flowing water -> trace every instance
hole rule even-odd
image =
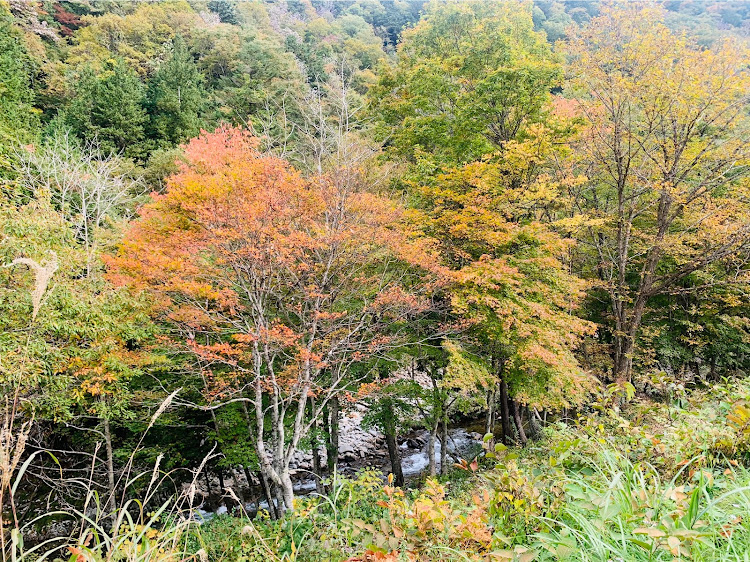
[[[405,437],[400,445],[402,460],[402,471],[407,482],[417,480],[425,474],[429,466],[428,443],[428,431],[421,430],[412,433]],[[461,458],[470,459],[481,451],[481,435],[463,427],[449,429],[448,440],[447,460],[449,467]],[[360,469],[373,468],[381,470],[385,479],[391,468],[387,453],[383,446],[374,445],[368,450],[362,451],[363,458],[355,461],[339,461],[339,468],[343,475],[354,476]],[[316,492],[315,478],[307,471],[296,471],[294,482],[295,495],[302,496]],[[199,521],[206,521],[217,515],[228,513],[226,505],[220,505],[215,509],[195,508],[195,518]],[[260,509],[268,509],[268,503],[264,500],[258,500],[245,503],[244,508],[247,513],[254,514]],[[436,469],[440,471],[441,442],[436,438],[435,447]],[[256,498],[261,491],[254,490]]]

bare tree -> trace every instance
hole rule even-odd
[[[80,143],[69,130],[58,131],[44,144],[37,148],[29,147],[18,150],[18,171],[20,184],[34,193],[47,195],[60,214],[61,221],[71,225],[75,236],[87,249],[87,276],[92,275],[95,258],[98,249],[97,238],[98,233],[108,220],[128,219],[139,196],[146,192],[145,185],[138,179],[131,178],[124,170],[123,161],[113,154],[103,154],[96,141]]]

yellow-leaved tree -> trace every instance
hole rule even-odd
[[[577,97],[577,109],[587,122],[572,154],[579,172],[590,178],[572,189],[574,204],[582,213],[579,247],[591,249],[591,276],[597,278],[609,304],[614,379],[623,382],[630,380],[636,341],[650,300],[673,289],[682,279],[747,249],[750,244],[750,167],[750,132],[746,109],[750,94],[749,52],[746,47],[728,39],[706,49],[665,27],[661,9],[631,6],[607,8],[585,28],[574,32],[566,46],[571,79],[568,91]]]

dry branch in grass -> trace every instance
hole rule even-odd
[[[58,263],[57,254],[52,251],[50,260],[41,261],[41,264],[30,258],[16,258],[9,264],[3,267],[12,267],[16,265],[26,265],[35,273],[35,281],[34,288],[32,292],[32,302],[33,306],[32,321],[36,319],[40,308],[42,299],[50,281],[55,272],[58,268]]]

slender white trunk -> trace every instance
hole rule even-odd
[[[437,473],[436,467],[435,448],[435,443],[437,435],[439,420],[436,418],[431,429],[430,428],[428,439],[428,456],[429,470],[430,476],[435,476]]]

